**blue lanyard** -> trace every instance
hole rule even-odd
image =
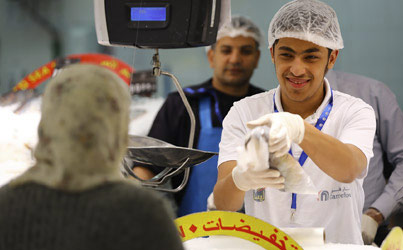
[[[333,92],[331,88],[330,89],[331,96],[329,102],[322,112],[322,113],[320,117],[317,121],[315,125],[315,127],[320,131],[323,127],[328,118],[333,106]],[[302,167],[308,157],[306,153],[303,150],[298,161],[301,167]],[[297,194],[293,193],[292,194],[292,199],[291,208],[292,210],[296,210],[296,204]],[[273,96],[274,112],[279,112],[276,106],[275,101],[275,93]],[[291,148],[289,152],[293,157],[292,151]]]
[[[215,113],[220,123],[224,122],[223,121],[223,118],[219,108],[219,104],[217,94],[214,90],[211,89],[201,88],[195,90],[190,88],[185,88],[184,91],[191,94],[198,93],[208,93],[212,95],[214,99],[215,105]]]

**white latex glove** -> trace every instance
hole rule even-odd
[[[243,191],[260,188],[269,187],[280,189],[284,189],[284,177],[281,176],[279,171],[274,169],[269,169],[269,159],[268,144],[265,138],[262,134],[252,134],[258,130],[255,130],[245,141],[246,146],[238,148],[238,156],[237,165],[232,172],[232,177],[237,188]]]
[[[288,153],[292,142],[294,142],[298,144],[302,142],[304,136],[305,128],[303,119],[298,115],[293,114],[286,112],[279,112],[265,115],[256,120],[248,122],[247,126],[252,129],[258,126],[266,126],[270,127],[269,138],[269,152],[274,154],[275,157],[279,157]]]
[[[362,216],[362,221],[361,228],[363,240],[365,245],[371,245],[373,242],[378,228],[378,224],[371,216],[364,214]]]

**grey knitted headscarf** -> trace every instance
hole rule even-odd
[[[70,191],[78,191],[90,188],[108,182],[123,180],[119,166],[126,150],[128,139],[128,131],[130,98],[128,86],[113,72],[100,66],[80,64],[66,67],[54,78],[50,81],[45,91],[42,102],[42,115],[38,130],[39,141],[35,151],[36,165],[9,184],[14,185],[19,185],[29,182],[40,183],[53,188]]]

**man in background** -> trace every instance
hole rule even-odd
[[[260,53],[259,47],[263,38],[259,29],[250,19],[239,16],[234,16],[229,24],[220,29],[217,35],[217,43],[207,49],[207,56],[210,66],[213,70],[213,76],[202,84],[187,88],[185,92],[196,118],[196,126],[194,142],[194,148],[209,151],[218,152],[218,145],[220,141],[222,128],[222,122],[234,102],[248,96],[263,92],[263,90],[250,84],[250,80],[258,64]],[[212,191],[217,178],[217,155],[210,160],[191,168],[188,184],[183,190],[175,194],[175,200],[178,207],[178,216],[182,216],[190,213],[206,211],[207,207],[207,199]],[[150,130],[148,136],[156,138],[178,146],[187,147],[190,133],[190,120],[187,112],[178,93],[170,93],[157,115]],[[136,167],[132,170],[140,177],[144,179],[151,179],[161,168],[152,169],[141,167]],[[175,188],[183,180],[183,174],[172,178],[172,184]]]
[[[374,155],[369,164],[368,174],[364,180],[363,186],[365,194],[364,212],[362,220],[362,231],[363,239],[365,244],[371,244],[375,240],[376,245],[380,245],[387,233],[386,226],[380,227],[377,235],[377,230],[391,214],[393,210],[399,208],[398,200],[403,198],[403,114],[396,100],[395,96],[387,86],[381,82],[363,76],[330,70],[326,76],[330,83],[332,88],[351,95],[360,98],[372,106],[375,112],[377,127],[374,142],[373,151]]]

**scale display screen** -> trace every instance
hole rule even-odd
[[[167,11],[166,7],[131,7],[131,21],[167,21],[166,18]]]

